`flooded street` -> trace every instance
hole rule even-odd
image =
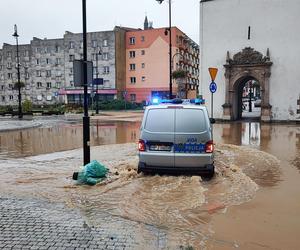
[[[137,174],[137,152],[135,143],[139,137],[139,121],[93,121],[91,125],[91,159],[95,159],[107,166],[111,170],[105,182],[92,187],[76,185],[71,178],[73,172],[78,171],[82,162],[82,125],[78,122],[68,122],[61,120],[43,122],[39,128],[0,133],[0,196],[31,197],[64,203],[69,207],[79,209],[89,227],[100,225],[107,216],[116,221],[120,218],[140,224],[134,233],[137,240],[141,242],[145,249],[177,249],[181,246],[186,247],[191,246],[195,249],[299,249],[300,243],[298,236],[300,229],[300,127],[295,125],[262,124],[254,122],[214,124],[214,140],[216,144],[216,175],[211,181],[203,180],[198,176],[166,176]]]

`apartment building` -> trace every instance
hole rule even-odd
[[[169,94],[169,36],[167,28],[153,28],[149,25],[146,17],[143,29],[127,31],[126,36],[126,100],[139,103],[144,102],[149,102],[154,97],[168,98]],[[178,70],[182,70],[186,72],[186,77],[181,80],[181,86],[183,80],[184,90],[184,98],[195,98],[198,92],[199,82],[199,46],[180,30],[176,27],[171,27],[172,37],[172,72]],[[172,79],[172,96],[179,96],[179,83],[176,79]]]
[[[21,89],[22,97],[22,101],[26,99],[31,100],[34,104],[79,103],[83,102],[83,88],[74,86],[73,61],[83,59],[83,49],[82,34],[69,32],[67,31],[62,38],[56,39],[41,39],[34,37],[30,43],[25,45],[19,45],[20,73],[20,77],[25,86]],[[98,95],[99,100],[104,99],[113,99],[117,98],[118,88],[125,89],[125,71],[123,70],[125,63],[125,34],[128,28],[116,27],[110,31],[91,32],[87,33],[87,50],[88,61],[93,61],[93,78],[103,78],[103,84],[96,87],[92,85],[87,89],[90,96]],[[18,91],[13,88],[17,80],[17,54],[16,45],[4,44],[0,52],[0,105],[17,105],[18,101]]]

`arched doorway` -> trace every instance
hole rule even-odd
[[[242,115],[242,92],[246,82],[253,80],[259,83],[260,87],[261,97],[261,112],[260,119],[263,121],[270,121],[271,117],[271,106],[269,103],[269,81],[271,74],[271,67],[272,63],[269,56],[269,49],[265,57],[259,52],[255,51],[253,48],[247,47],[238,53],[233,56],[233,59],[230,58],[229,52],[227,52],[227,57],[225,67],[225,80],[226,87],[225,98],[225,102],[223,105],[223,118],[229,120],[236,120],[241,119]]]
[[[245,76],[247,77],[242,77],[235,82],[233,87],[234,89],[234,93],[237,93],[233,97],[233,120],[247,119],[254,120],[259,120],[261,115],[261,97],[260,84],[257,79],[251,76]]]

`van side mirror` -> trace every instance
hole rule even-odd
[[[209,118],[211,124],[214,124],[215,123],[215,119],[213,118]]]

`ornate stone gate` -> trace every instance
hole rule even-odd
[[[268,48],[267,51],[266,56],[263,56],[261,52],[255,51],[253,48],[247,47],[240,52],[234,55],[232,59],[230,57],[229,52],[227,52],[226,64],[224,65],[225,69],[225,86],[226,84],[225,103],[221,106],[223,106],[223,118],[227,120],[238,120],[241,116],[241,106],[242,102],[241,95],[241,91],[245,83],[250,80],[255,80],[259,82],[261,89],[261,121],[270,121],[271,117],[271,106],[269,102],[269,81],[271,74],[271,70],[272,62],[270,61],[269,50]]]

